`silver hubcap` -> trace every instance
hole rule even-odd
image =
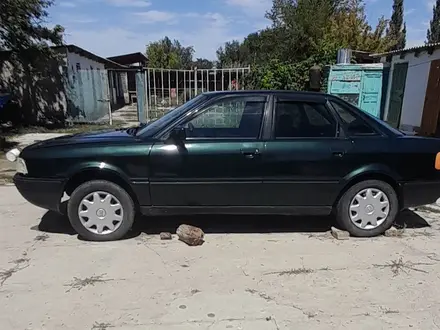
[[[84,198],[79,205],[78,212],[79,218],[83,226],[90,232],[101,235],[107,235],[117,230],[123,222],[123,209],[119,200],[112,195],[106,192],[99,191],[91,193]]]
[[[368,188],[359,192],[351,201],[349,209],[350,220],[359,228],[368,230],[376,228],[384,222],[388,216],[390,207],[387,195],[381,190],[374,188]]]

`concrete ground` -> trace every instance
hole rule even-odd
[[[0,329],[92,329],[96,330],[177,329],[269,329],[440,329],[440,223],[438,210],[425,207],[416,213],[407,210],[398,220],[406,225],[405,232],[397,237],[384,237],[338,241],[327,232],[332,224],[329,218],[259,217],[229,217],[211,216],[192,218],[141,218],[130,238],[117,242],[93,243],[78,239],[65,218],[35,207],[23,200],[13,186],[2,186],[0,193]],[[160,241],[158,233],[165,230],[174,232],[181,222],[199,225],[206,233],[206,243],[198,247],[189,247],[175,238],[171,241]]]

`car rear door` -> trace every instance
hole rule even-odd
[[[174,145],[164,140],[156,143],[153,147],[150,154],[150,191],[153,206],[205,207],[252,206],[260,205],[264,196],[262,192],[262,156],[264,148],[264,144],[261,139],[262,130],[268,98],[264,93],[252,93],[248,94],[240,93],[215,98],[201,110],[175,125],[185,128],[186,138],[181,146]]]
[[[265,172],[263,181],[263,185],[266,192],[266,204],[273,206],[298,207],[302,212],[321,213],[328,213],[340,190],[340,182],[350,171],[352,167],[346,160],[345,156],[352,146],[352,141],[341,134],[338,120],[333,111],[328,105],[325,96],[313,94],[284,94],[280,93],[273,101],[270,132],[267,137],[263,159]]]

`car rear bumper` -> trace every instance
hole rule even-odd
[[[435,203],[440,197],[440,182],[435,181],[433,182],[408,182],[400,184],[402,188],[403,202],[403,208],[413,207]]]
[[[17,189],[24,198],[29,202],[39,207],[60,213],[61,212],[60,208],[64,182],[62,180],[54,179],[48,179],[30,178],[16,173],[13,180]]]

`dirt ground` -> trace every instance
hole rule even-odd
[[[407,210],[398,220],[407,225],[403,234],[396,237],[384,237],[339,241],[332,238],[328,231],[333,221],[329,218],[257,217],[231,217],[209,216],[193,218],[140,218],[130,238],[118,242],[98,243],[86,242],[77,238],[65,218],[32,206],[21,198],[13,186],[2,186],[0,193],[0,329],[79,329],[83,330],[144,329],[248,329],[252,330],[269,329],[440,329],[440,229],[439,214],[426,207],[416,213]],[[158,234],[162,231],[174,231],[181,222],[199,225],[206,233],[206,243],[198,247],[189,247],[175,238],[171,241],[160,241]]]

